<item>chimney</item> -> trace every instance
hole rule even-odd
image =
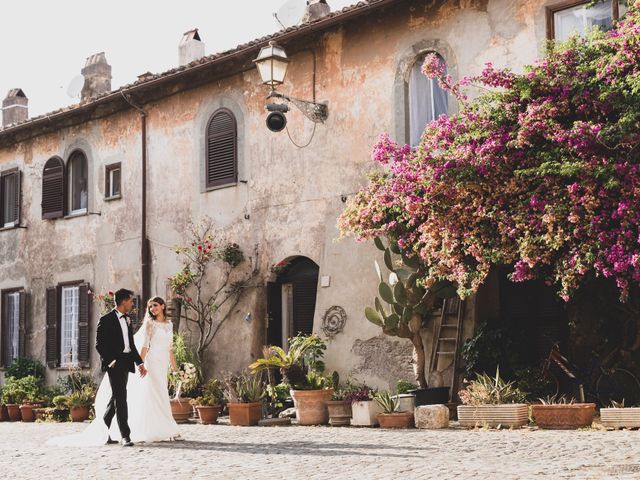
[[[321,19],[329,14],[331,10],[330,6],[327,4],[326,0],[307,0],[306,11],[300,23],[305,23],[310,22]]]
[[[107,62],[104,52],[100,52],[87,58],[85,65],[81,72],[84,78],[84,85],[81,92],[81,102],[87,101],[102,94],[107,93],[111,91],[111,67]]]
[[[10,90],[2,103],[2,126],[5,127],[12,124],[22,122],[28,119],[28,99],[20,87]]]
[[[179,45],[179,65],[184,66],[205,56],[205,44],[202,42],[197,28],[184,33]]]

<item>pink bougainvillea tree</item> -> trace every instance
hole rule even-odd
[[[564,43],[549,45],[546,57],[518,73],[487,65],[480,75],[455,83],[442,70],[436,55],[427,56],[422,70],[459,99],[461,112],[450,116],[444,115],[427,125],[418,148],[398,145],[386,134],[382,135],[373,149],[372,159],[383,166],[370,176],[369,184],[352,199],[338,221],[342,234],[365,240],[386,235],[407,255],[418,255],[426,267],[426,286],[442,278],[455,282],[462,297],[471,294],[484,282],[492,265],[511,265],[513,282],[539,278],[556,287],[560,297],[568,301],[582,285],[599,276],[615,281],[622,303],[638,305],[640,278],[640,0],[636,0],[623,19],[609,32],[593,31],[586,39],[575,37]],[[469,101],[464,93],[475,85],[489,91]]]

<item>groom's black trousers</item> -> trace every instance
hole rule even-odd
[[[127,388],[127,384],[129,373],[127,362],[117,361],[113,368],[109,368],[107,372],[112,392],[112,396],[108,404],[107,409],[103,418],[106,425],[110,428],[114,415],[116,416],[121,435],[124,438],[130,436],[130,429],[128,423]]]

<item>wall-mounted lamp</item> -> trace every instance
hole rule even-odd
[[[264,84],[269,86],[271,90],[267,98],[278,98],[294,105],[308,118],[315,123],[324,123],[328,115],[328,110],[327,105],[294,98],[280,93],[276,92],[276,87],[284,83],[288,66],[289,60],[284,49],[271,40],[268,46],[263,47],[254,61]],[[267,125],[270,130],[278,132],[285,128],[286,124],[286,120],[285,113],[290,109],[285,104],[272,104],[267,105],[267,110],[270,112],[267,118]]]

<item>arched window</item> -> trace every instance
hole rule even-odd
[[[64,214],[64,186],[65,188],[64,176],[65,170],[63,160],[57,157],[53,157],[48,160],[45,165],[43,170],[42,189],[42,201],[41,206],[43,219],[50,219],[62,217]]]
[[[88,207],[88,174],[87,159],[84,153],[80,151],[76,151],[71,154],[67,165],[68,185],[68,190],[69,194],[68,198],[69,212],[71,214],[86,212]]]
[[[237,183],[238,169],[237,128],[236,119],[230,110],[223,108],[216,111],[207,125],[206,146],[206,187],[210,188],[230,184]]]
[[[416,146],[419,142],[426,125],[433,120],[438,118],[442,114],[448,113],[448,97],[447,92],[440,87],[437,80],[428,78],[421,72],[421,68],[427,53],[421,55],[414,64],[410,73],[408,86],[409,118],[409,137],[411,146]],[[444,59],[438,55],[445,69],[446,74],[446,65]]]

